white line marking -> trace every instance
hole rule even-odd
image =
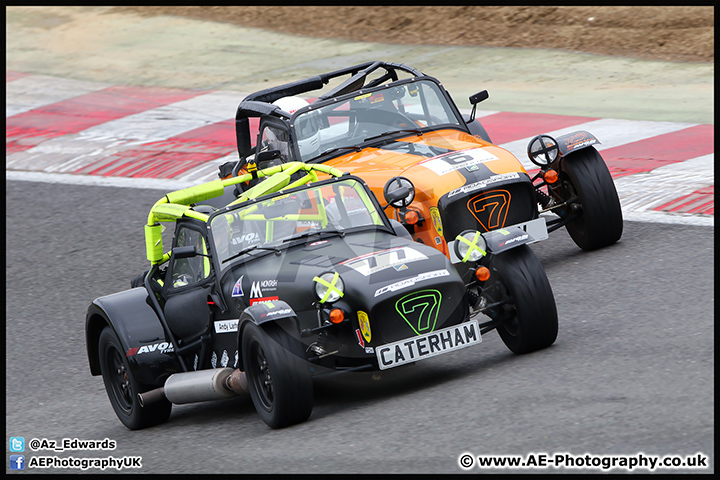
[[[176,180],[140,178],[110,177],[64,174],[40,172],[14,171],[6,171],[6,180],[64,184],[95,186],[128,188],[161,190],[169,192],[195,185],[197,184],[193,182],[181,182]]]

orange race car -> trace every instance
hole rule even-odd
[[[539,134],[528,143],[528,156],[539,168],[532,178],[517,158],[507,150],[492,144],[486,131],[474,117],[476,104],[488,98],[486,90],[470,97],[472,113],[463,115],[438,80],[404,64],[375,61],[350,67],[257,92],[246,97],[237,108],[236,131],[239,160],[220,166],[220,178],[250,172],[284,162],[325,163],[362,178],[378,197],[387,199],[386,213],[400,222],[418,242],[434,246],[459,266],[462,260],[456,249],[458,235],[468,232],[506,231],[515,226],[527,233],[524,244],[546,239],[549,232],[565,226],[575,243],[586,251],[613,244],[621,237],[623,226],[621,207],[613,181],[605,163],[593,145],[599,142],[591,133],[579,131],[555,138]],[[256,179],[241,188],[249,188],[262,179]]]
[[[528,244],[548,238],[548,232],[565,227],[579,248],[590,250],[613,244],[622,236],[623,220],[619,199],[607,166],[593,145],[599,141],[589,132],[579,131],[553,138],[543,133],[529,140],[528,157],[537,168],[527,169],[511,152],[493,144],[483,126],[474,118],[477,104],[489,97],[485,90],[470,97],[471,112],[462,113],[438,80],[406,65],[376,61],[361,64],[256,92],[243,99],[236,111],[236,137],[239,159],[220,166],[220,179],[240,175],[250,180],[236,183],[210,206],[222,209],[259,192],[292,192],[299,179],[265,172],[293,171],[293,165],[321,163],[362,179],[380,200],[396,236],[429,245],[443,253],[456,269],[466,287],[470,319],[481,313],[491,319],[482,325],[482,334],[495,327],[505,343],[517,354],[552,345],[557,335],[558,320],[553,292],[544,269]],[[391,265],[380,260],[390,252],[386,243],[372,243],[372,253],[355,259],[367,263],[370,282],[385,289],[375,270],[392,267],[404,278],[397,285],[423,287],[425,276],[411,272],[405,257],[397,257]],[[340,215],[350,218],[363,207],[346,202],[346,192],[339,188],[325,206],[302,199],[300,215],[310,218],[335,204],[346,205]],[[299,234],[307,236],[309,250],[324,245],[314,233],[324,226],[300,220],[296,226]],[[334,269],[342,269],[341,258],[315,251],[312,262],[324,262]],[[261,237],[248,238],[238,234],[236,239],[244,250],[260,246]],[[336,233],[342,235],[351,230],[351,222]]]

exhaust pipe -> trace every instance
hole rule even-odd
[[[150,391],[138,394],[139,404],[144,407],[158,401],[164,397],[173,404],[183,404],[224,399],[247,392],[247,383],[244,372],[230,368],[222,368],[178,373],[171,375],[166,381],[164,386]]]

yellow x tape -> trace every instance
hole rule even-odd
[[[472,241],[469,240],[461,235],[457,235],[456,239],[466,244],[470,247],[465,255],[461,260],[464,264],[469,259],[471,254],[474,249],[480,252],[483,257],[488,253],[479,247],[478,248],[477,242],[480,237],[481,233],[476,231],[475,235]]]
[[[313,280],[327,287],[328,289],[323,297],[320,301],[320,303],[326,302],[331,292],[331,291],[335,291],[341,297],[345,294],[335,286],[339,277],[339,275],[336,271],[330,283],[317,276],[313,278]]]

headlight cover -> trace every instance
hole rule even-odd
[[[541,167],[544,167],[550,164],[558,158],[559,148],[556,140],[547,135],[539,135],[530,140],[527,150],[528,157],[533,163]]]
[[[476,261],[478,260],[487,254],[487,243],[479,231],[473,230],[467,230],[460,233],[456,238],[454,247],[456,256],[464,263],[468,261]]]
[[[337,272],[327,272],[313,278],[315,285],[315,292],[320,302],[321,303],[334,302],[341,298],[344,294],[344,283]]]

